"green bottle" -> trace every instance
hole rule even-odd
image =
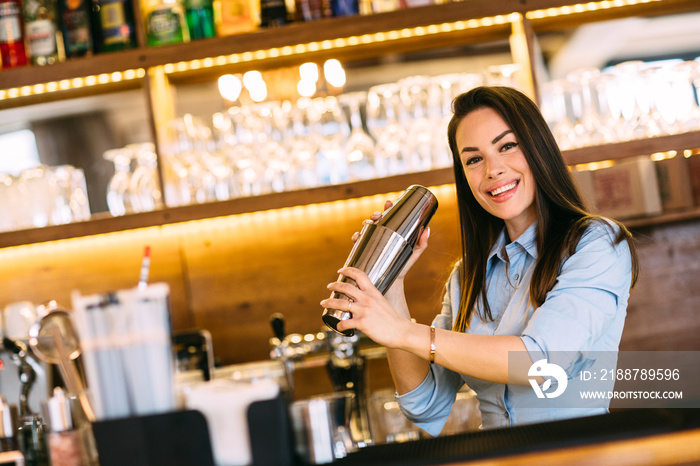
[[[213,0],[185,0],[185,13],[190,36],[191,40],[214,37],[216,36],[216,30],[214,17]]]
[[[146,21],[147,37],[148,46],[156,46],[189,42],[189,33],[182,8],[173,0],[167,0],[159,4],[148,13]]]

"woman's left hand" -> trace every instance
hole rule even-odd
[[[348,310],[352,313],[352,318],[340,322],[336,327],[340,332],[353,327],[365,334],[376,343],[391,348],[397,348],[402,342],[402,335],[406,326],[411,324],[411,320],[402,316],[394,309],[390,303],[372,283],[366,273],[359,269],[351,267],[339,269],[340,274],[355,281],[356,284],[337,281],[328,285],[328,289],[348,296],[352,300],[333,298],[324,299],[320,304],[325,308]]]

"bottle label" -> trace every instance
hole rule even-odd
[[[126,23],[124,4],[120,1],[106,2],[101,4],[100,17],[102,27],[103,43],[108,44],[125,43],[129,41],[131,29]]]
[[[181,24],[177,13],[169,9],[159,9],[155,10],[150,14],[148,22],[149,43],[152,45],[157,45],[182,42],[182,33]]]
[[[12,1],[0,3],[0,43],[11,43],[22,39],[22,35],[20,17],[21,12],[18,4]]]
[[[80,9],[69,9],[63,12],[62,18],[63,24],[67,32],[67,47],[71,52],[86,49],[90,47],[90,33],[89,18],[86,10]],[[79,8],[81,3],[77,3]]]
[[[55,54],[57,51],[55,36],[56,31],[54,23],[50,20],[46,19],[31,22],[26,24],[26,33],[30,56],[47,56]]]

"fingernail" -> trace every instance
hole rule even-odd
[[[430,236],[431,231],[430,227],[427,227],[427,238],[431,237]]]
[[[381,216],[382,214],[381,212],[377,211],[376,211],[371,215],[376,216]]]

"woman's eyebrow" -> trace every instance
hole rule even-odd
[[[513,132],[513,131],[509,129],[496,136],[491,142],[491,144],[495,144],[508,134]],[[464,147],[461,152],[471,152],[478,151],[478,148],[474,147]]]
[[[500,134],[494,139],[493,139],[491,143],[494,144],[495,144],[499,141],[506,135],[513,132],[513,131],[509,129]]]

